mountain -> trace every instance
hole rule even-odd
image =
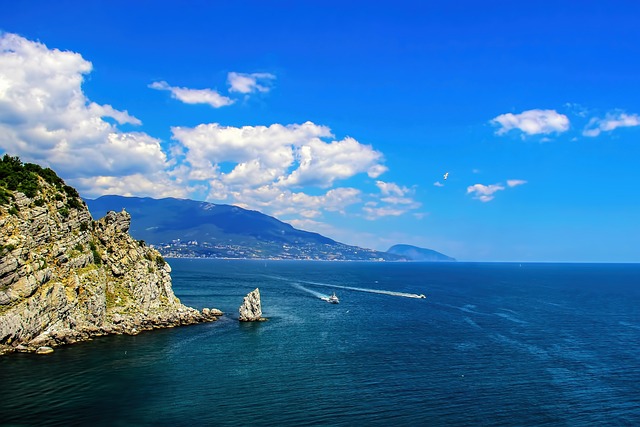
[[[101,216],[110,210],[119,211],[124,209],[131,214],[131,235],[153,246],[166,256],[176,257],[283,259],[348,260],[402,260],[402,256],[342,244],[319,234],[297,229],[268,215],[234,206],[183,199],[169,198],[160,199],[118,196],[103,196],[94,200],[85,200],[93,216]]]
[[[409,245],[399,244],[391,247],[387,252],[389,253],[398,255],[406,258],[412,261],[426,261],[431,262],[452,261],[456,261],[455,259],[433,250]]]

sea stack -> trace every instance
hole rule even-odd
[[[242,322],[247,322],[263,321],[268,320],[262,317],[261,301],[260,297],[260,293],[258,287],[256,289],[249,293],[245,296],[242,304],[239,308],[239,320]]]

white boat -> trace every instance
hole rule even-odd
[[[334,291],[331,296],[326,299],[329,303],[336,304],[340,303],[339,302],[339,300]]]

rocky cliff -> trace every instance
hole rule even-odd
[[[7,179],[11,172],[0,168],[0,354],[13,351],[33,351],[42,346],[54,346],[86,340],[92,337],[113,333],[135,334],[143,330],[215,320],[221,313],[215,309],[199,311],[182,305],[172,290],[169,266],[158,252],[129,236],[130,216],[127,212],[110,212],[102,219],[95,222],[75,190],[65,185],[51,170],[36,167],[17,181]]]

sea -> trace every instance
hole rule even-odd
[[[640,426],[640,264],[444,263],[330,262],[170,259],[174,291],[184,304],[198,308],[215,307],[226,313],[218,322],[141,333],[136,336],[111,336],[61,348],[49,355],[17,354],[0,357],[0,425],[187,426]],[[265,323],[239,323],[237,310],[246,294],[259,287]],[[323,300],[335,291],[339,305]]]

